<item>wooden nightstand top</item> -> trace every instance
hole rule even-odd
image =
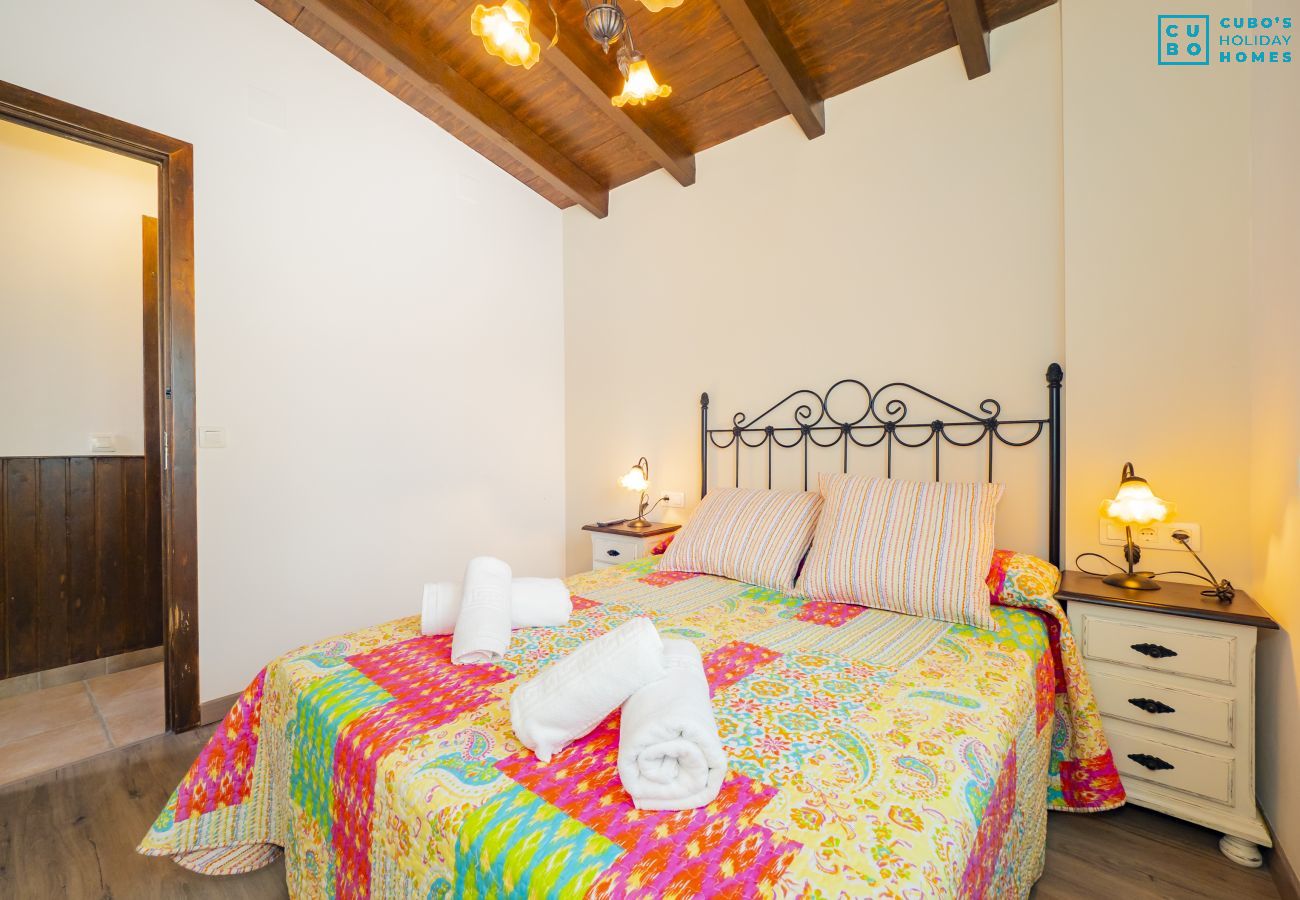
[[[1161,589],[1156,591],[1132,591],[1104,584],[1100,577],[1071,570],[1063,571],[1061,586],[1056,595],[1058,599],[1145,610],[1150,612],[1171,614],[1271,629],[1279,627],[1267,612],[1247,594],[1238,588],[1232,603],[1222,603],[1214,597],[1201,596],[1201,591],[1206,585],[1161,581]]]
[[[680,524],[662,523],[652,523],[646,528],[630,528],[625,525],[618,525],[606,527],[601,527],[594,524],[589,524],[582,526],[582,530],[591,532],[628,537],[649,537],[662,535],[674,532],[680,529]]]

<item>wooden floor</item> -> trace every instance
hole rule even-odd
[[[211,878],[190,873],[168,861],[141,857],[132,851],[213,729],[209,727],[182,735],[165,735],[0,789],[0,896],[38,900],[44,898],[286,898],[283,862],[248,875]],[[1151,898],[1278,899],[1267,871],[1243,869],[1220,856],[1215,833],[1140,809],[1128,808],[1101,815],[1050,814],[1047,870],[1032,894],[1036,899],[1087,898],[1094,900],[1147,900]]]

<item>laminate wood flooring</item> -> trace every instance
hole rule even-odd
[[[39,900],[46,898],[130,898],[286,898],[283,861],[251,874],[214,878],[193,874],[166,860],[142,857],[133,850],[213,730],[211,726],[181,735],[163,735],[0,788],[0,897]],[[1154,813],[1131,807],[1099,815],[1054,813],[1049,816],[1047,869],[1032,893],[1035,900],[1082,898],[1109,900],[1153,900],[1159,898],[1229,898],[1233,900],[1276,900],[1279,896],[1267,871],[1241,868],[1218,853],[1216,833]]]

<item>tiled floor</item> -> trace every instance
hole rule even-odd
[[[156,663],[89,679],[0,699],[0,785],[6,784],[164,733],[163,665]]]

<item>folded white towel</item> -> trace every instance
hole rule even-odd
[[[601,636],[583,644],[515,689],[510,698],[511,723],[516,736],[544,762],[573,741],[587,734],[638,689],[664,675],[662,643],[652,622],[646,618],[634,618]]]
[[[472,664],[491,663],[500,659],[508,649],[511,635],[510,621],[511,569],[504,561],[490,557],[476,557],[469,562],[466,569],[461,607],[457,620],[452,641],[451,658],[454,664]]]
[[[688,640],[667,639],[663,641],[664,678],[648,684],[633,693],[622,707],[617,766],[622,784],[639,810],[685,810],[705,806],[716,798],[727,770],[727,756],[718,736],[708,684],[698,649]]]
[[[514,578],[511,584],[510,615],[512,628],[543,627],[558,627],[566,624],[572,611],[571,596],[563,580],[555,578]],[[453,582],[428,583],[424,587],[421,621],[421,632],[426,635],[453,635],[461,607],[463,592],[461,585]]]

